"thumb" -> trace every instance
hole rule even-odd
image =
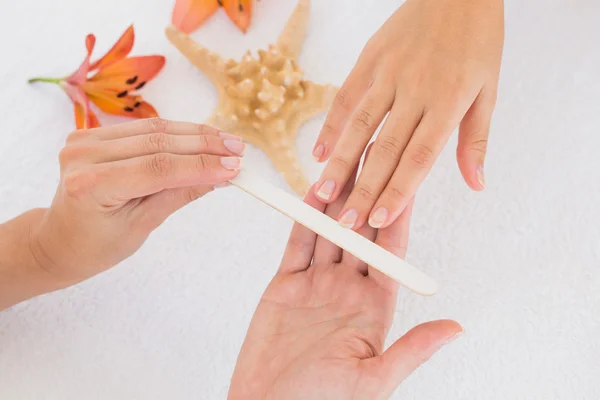
[[[462,334],[462,328],[457,322],[450,320],[439,320],[425,323],[417,326],[412,329],[394,343],[379,357],[377,367],[381,370],[377,372],[383,384],[382,389],[381,398],[388,398],[400,384],[404,380],[421,365],[437,352],[442,347]]]
[[[485,183],[483,167],[487,148],[491,119],[495,103],[495,95],[488,95],[485,88],[483,89],[465,115],[460,125],[457,152],[457,159],[460,170],[466,183],[474,190],[479,191],[484,189]]]
[[[212,191],[215,188],[227,186],[227,182],[216,185],[202,185],[164,190],[158,193],[151,195],[146,198],[135,208],[133,218],[140,227],[144,230],[150,232],[157,228],[171,215],[188,204]]]

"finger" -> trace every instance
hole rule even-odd
[[[372,227],[380,228],[389,226],[402,212],[409,202],[414,196],[419,186],[426,177],[436,159],[446,143],[451,133],[447,123],[440,123],[436,118],[425,115],[419,124],[404,151],[397,168],[382,193],[377,200],[369,216],[368,222]]]
[[[65,179],[68,192],[72,195],[76,196],[87,191],[101,204],[106,206],[120,204],[127,201],[156,193],[166,189],[170,189],[200,185],[212,185],[232,179],[238,174],[241,167],[241,157],[222,157],[204,154],[191,156],[175,155],[164,153],[159,153],[152,155],[139,157],[110,163],[98,164],[72,172]]]
[[[342,258],[342,249],[319,235],[316,242],[314,259],[316,264],[331,264],[340,262]],[[338,217],[343,205],[351,191],[356,177],[356,168],[354,172],[351,176],[351,178],[343,189],[342,193],[337,201],[327,205],[325,212],[326,215],[332,218]]]
[[[361,274],[366,275],[368,271],[367,264],[353,255],[346,251],[343,251],[342,258],[342,263],[345,265],[353,265]],[[341,211],[339,219],[341,225],[347,228],[351,228],[352,222],[357,218],[353,210],[348,210],[342,213]],[[375,239],[377,230],[367,225],[364,225],[356,232],[371,241]],[[373,143],[369,144],[365,153],[365,162],[369,159],[373,145]],[[351,177],[353,181],[356,177]]]
[[[315,160],[321,162],[327,159],[336,145],[344,127],[346,121],[369,87],[371,80],[371,72],[365,63],[359,63],[351,72],[339,90],[328,113],[325,121],[313,150],[313,156]]]
[[[95,163],[110,162],[159,153],[166,153],[184,155],[207,154],[226,156],[242,156],[245,150],[245,144],[241,141],[227,138],[227,136],[197,135],[177,135],[162,133],[152,133],[150,134],[131,136],[118,139],[100,142],[91,147],[90,161]]]
[[[366,161],[355,186],[349,198],[344,207],[344,213],[353,210],[351,214],[356,216],[355,221],[347,221],[347,227],[356,229],[364,225],[375,203],[383,191],[397,167],[401,157],[422,115],[420,108],[412,107],[412,104],[401,104],[396,102],[384,124],[379,135],[373,144],[372,154]]]
[[[474,190],[478,191],[483,190],[485,185],[484,174],[484,163],[487,147],[491,120],[495,103],[495,95],[486,96],[485,88],[479,95],[463,119],[460,125],[457,150],[457,159],[460,170],[467,184]]]
[[[408,248],[410,225],[414,201],[412,199],[396,221],[386,228],[382,228],[378,230],[375,243],[400,258],[404,259]],[[395,294],[398,288],[398,283],[375,268],[369,267],[368,272],[369,277],[379,286],[389,292]]]
[[[172,214],[186,205],[210,192],[215,188],[211,185],[197,185],[197,186],[169,189],[156,193],[145,198],[131,211],[132,218],[135,222],[135,226],[147,232],[151,232],[163,223]]]
[[[293,273],[307,269],[310,265],[313,258],[317,236],[313,231],[298,223],[294,223],[282,260],[279,270],[282,273]],[[325,210],[326,205],[318,200],[311,189],[309,190],[304,199],[307,204],[321,212]]]
[[[141,119],[126,123],[114,125],[109,127],[100,127],[82,131],[82,135],[88,135],[99,138],[101,140],[112,140],[130,136],[151,134],[152,133],[164,133],[174,135],[209,135],[216,136],[221,131],[208,125],[188,122],[173,121],[160,118],[151,118],[149,119]]]
[[[317,184],[317,195],[321,200],[326,202],[335,201],[344,187],[350,176],[358,164],[367,145],[393,103],[394,91],[382,80],[376,80],[374,84],[368,91],[351,115],[343,130],[342,134]]]
[[[450,320],[439,320],[429,322],[419,325],[412,329],[390,346],[381,356],[365,360],[365,368],[370,369],[370,376],[378,376],[383,384],[382,391],[378,394],[380,398],[388,398],[407,377],[445,345],[462,335],[463,329],[457,322]]]

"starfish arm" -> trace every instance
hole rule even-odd
[[[306,31],[310,13],[310,0],[299,0],[297,5],[277,41],[277,45],[282,53],[286,56],[294,60],[297,60],[303,42],[306,35]]]
[[[321,85],[308,81],[304,81],[302,84],[305,90],[305,96],[301,103],[298,105],[299,114],[301,114],[303,119],[306,120],[320,113],[328,111],[336,95],[339,88],[333,85]]]
[[[306,194],[310,187],[310,184],[304,174],[296,152],[295,146],[290,146],[285,149],[276,149],[271,146],[262,146],[262,149],[271,160],[276,169],[281,173],[288,184],[294,191],[297,195],[302,197]]]
[[[219,55],[211,51],[197,43],[186,34],[172,26],[168,26],[165,32],[167,37],[172,44],[192,63],[203,73],[210,78],[218,88],[226,78],[225,71],[225,60]]]

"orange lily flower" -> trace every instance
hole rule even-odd
[[[112,48],[101,58],[91,64],[90,59],[95,43],[95,35],[89,34],[86,38],[87,55],[78,69],[72,74],[65,78],[32,78],[28,82],[47,82],[60,85],[74,103],[75,116],[77,129],[90,128],[100,126],[99,121],[90,106],[90,101],[105,113],[135,118],[148,118],[158,116],[156,110],[148,103],[143,100],[136,92],[159,73],[165,62],[165,57],[156,55],[126,58],[134,45],[134,29],[131,25]],[[87,77],[94,72],[93,76]]]
[[[250,24],[252,15],[252,0],[176,0],[174,10],[172,16],[172,24],[181,31],[188,34],[194,31],[222,6],[229,17],[239,29],[240,28],[245,34]]]

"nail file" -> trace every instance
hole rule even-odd
[[[319,211],[292,195],[245,171],[241,171],[239,175],[230,182],[234,185],[333,243],[407,288],[420,295],[434,295],[437,290],[437,284],[433,279],[390,252],[377,245],[354,231],[343,227],[335,220]]]

